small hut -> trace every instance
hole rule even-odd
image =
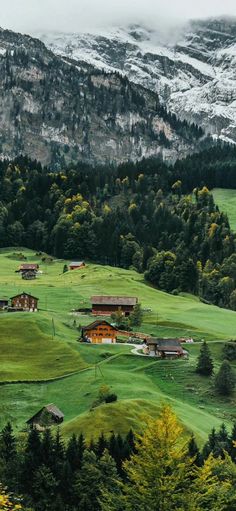
[[[62,423],[64,419],[64,415],[62,411],[53,404],[48,404],[50,405],[47,405],[42,408],[26,422],[28,426],[32,429],[36,429],[41,430],[54,425]]]

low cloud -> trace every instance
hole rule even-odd
[[[47,30],[74,32],[114,24],[142,23],[154,28],[183,22],[191,18],[215,17],[225,15],[236,16],[236,0],[199,0],[191,2],[191,0],[72,0],[9,0],[0,0],[1,9],[0,14],[0,25],[5,28],[31,33],[38,30],[49,31]]]

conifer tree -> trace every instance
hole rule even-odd
[[[22,482],[24,491],[31,493],[34,474],[39,467],[42,463],[41,440],[39,432],[33,428],[28,435],[27,442],[25,450],[22,471]]]
[[[232,394],[234,390],[235,386],[235,375],[233,370],[230,365],[229,361],[225,360],[222,364],[215,378],[215,386],[218,393],[225,396],[228,396]]]
[[[51,471],[47,466],[41,465],[39,469],[35,473],[33,484],[33,499],[35,511],[57,511],[57,492],[58,484]]]
[[[201,347],[197,365],[196,370],[197,373],[204,376],[211,376],[213,373],[214,367],[213,362],[209,348],[207,343],[204,341]]]
[[[18,487],[18,483],[19,475],[17,468],[18,458],[17,460],[16,442],[11,424],[9,422],[3,429],[0,436],[0,465],[2,465],[2,482],[13,491],[17,491]]]
[[[99,459],[102,456],[104,452],[107,447],[107,442],[103,432],[99,436],[96,448],[96,453]]]
[[[68,443],[67,449],[66,452],[66,458],[70,465],[72,472],[74,472],[80,468],[79,456],[78,447],[78,442],[77,438],[75,434],[73,434]]]
[[[141,305],[140,303],[137,303],[134,308],[131,314],[130,315],[130,325],[135,327],[136,326],[141,326],[143,319],[143,314],[142,310]]]
[[[190,458],[194,460],[194,462],[197,466],[201,466],[202,462],[202,459],[201,454],[196,442],[194,435],[192,434],[188,444],[188,454],[190,457]]]
[[[77,507],[80,511],[98,511],[100,507],[98,503],[98,499],[100,496],[101,472],[98,466],[96,455],[93,451],[87,451],[87,449],[84,453],[83,463],[81,469],[78,473],[75,483],[74,488],[74,494]]]

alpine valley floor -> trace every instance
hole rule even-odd
[[[84,269],[63,273],[63,267],[66,261],[56,260],[49,264],[43,264],[40,257],[30,250],[21,248],[8,248],[0,251],[0,295],[10,297],[23,291],[31,293],[39,298],[39,313],[0,313],[0,402],[1,406],[0,427],[10,420],[18,432],[25,428],[25,421],[44,405],[53,402],[65,413],[65,420],[61,428],[65,436],[82,431],[89,438],[113,431],[124,433],[132,427],[140,431],[147,415],[156,416],[163,400],[171,403],[187,430],[192,430],[200,443],[204,442],[212,427],[218,428],[223,421],[228,425],[236,419],[236,395],[228,399],[215,397],[212,380],[200,377],[194,372],[202,338],[209,341],[216,371],[222,360],[222,348],[225,341],[235,337],[236,313],[201,303],[198,298],[190,295],[176,296],[161,292],[146,284],[142,275],[133,271],[87,263]],[[189,360],[163,361],[132,355],[130,345],[83,345],[78,342],[79,334],[78,327],[91,322],[93,318],[88,315],[75,315],[70,311],[90,305],[89,297],[94,294],[120,294],[137,296],[143,307],[151,311],[145,313],[141,331],[156,336],[192,336],[195,344],[187,346],[190,354]],[[24,281],[15,271],[21,262],[18,256],[20,252],[26,256],[28,262],[38,262],[42,271],[40,277],[33,281]],[[101,405],[91,411],[91,406],[97,395],[99,388],[104,382],[119,396],[116,403]]]

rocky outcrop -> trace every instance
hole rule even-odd
[[[32,158],[57,168],[74,161],[82,160],[92,163],[120,162],[126,160],[136,160],[146,156],[162,154],[164,158],[172,159],[185,154],[194,149],[200,136],[195,127],[189,127],[176,123],[176,119],[160,107],[158,94],[144,89],[142,85],[130,83],[128,79],[113,71],[109,73],[95,69],[92,65],[82,64],[55,54],[37,39],[3,30],[0,33],[0,153],[2,158],[12,158],[20,154],[26,154]]]
[[[236,142],[236,19],[223,18],[191,22],[164,39],[158,32],[137,26],[125,28],[116,28],[98,33],[82,34],[39,34],[46,44],[50,48],[59,55],[69,57],[76,61],[84,62],[97,68],[112,71],[118,70],[132,81],[158,93],[163,103],[180,118],[200,124],[208,133],[224,140]]]

